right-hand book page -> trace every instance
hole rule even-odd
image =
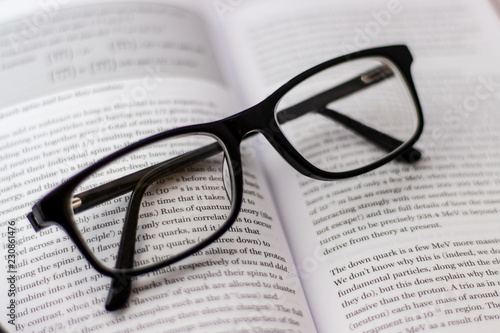
[[[425,116],[425,130],[416,147],[423,152],[422,160],[412,165],[394,162],[366,175],[336,182],[311,181],[284,166],[280,158],[262,146],[262,156],[269,172],[269,177],[314,319],[320,332],[419,332],[435,329],[440,332],[497,331],[499,322],[500,294],[500,113],[499,19],[488,1],[421,1],[412,3],[395,1],[364,1],[352,3],[318,2],[253,4],[234,8],[223,20],[234,55],[248,103],[253,103],[295,74],[319,62],[353,51],[374,46],[403,43],[408,45],[414,56],[413,74]]]

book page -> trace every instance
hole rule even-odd
[[[309,179],[297,173],[263,142],[260,147],[296,263],[318,331],[355,332],[418,332],[436,329],[440,332],[496,331],[498,327],[499,245],[499,159],[498,114],[500,79],[498,68],[498,20],[488,2],[467,2],[463,1],[425,2],[366,1],[353,6],[326,4],[322,6],[282,6],[278,2],[274,10],[263,10],[260,6],[236,8],[226,21],[238,69],[246,68],[247,99],[250,104],[266,95],[301,69],[349,50],[377,45],[404,43],[409,46],[415,59],[413,70],[425,117],[425,130],[416,147],[423,152],[423,159],[414,165],[394,162],[364,175],[340,181],[324,182]]]
[[[238,79],[249,105],[256,104],[293,76],[319,63],[356,50],[392,44],[406,44],[410,49],[417,63],[430,58],[436,60],[445,61],[466,56],[483,56],[500,51],[499,43],[492,43],[499,28],[499,20],[488,1],[479,1],[474,6],[465,1],[448,1],[430,4],[426,2],[415,4],[407,4],[400,1],[377,1],[371,4],[363,2],[347,5],[323,1],[315,1],[314,5],[304,4],[300,1],[274,1],[270,8],[264,10],[259,2],[242,2],[221,12],[219,24],[227,34],[227,48],[231,50],[231,58],[237,67]]]
[[[127,144],[171,128],[219,119],[235,112],[238,104],[221,76],[200,18],[180,8],[163,5],[130,3],[66,8],[56,13],[26,40],[12,36],[32,16],[1,25],[7,39],[2,40],[2,88],[7,99],[2,99],[0,145],[0,230],[2,242],[2,281],[8,281],[1,290],[2,315],[0,321],[10,331],[140,332],[145,331],[182,332],[198,331],[209,332],[231,331],[240,332],[286,330],[290,332],[311,332],[314,328],[298,277],[290,275],[293,270],[293,261],[271,197],[251,143],[245,143],[242,148],[245,152],[243,162],[245,187],[244,202],[237,221],[219,241],[174,265],[133,279],[131,296],[123,309],[113,312],[103,309],[111,279],[97,272],[84,258],[61,228],[53,226],[35,232],[26,218],[33,204],[50,190],[78,171]],[[120,210],[104,205],[99,212],[81,219],[95,234],[93,246],[99,250],[114,245],[106,240],[109,227],[121,218]],[[149,206],[158,205],[158,221],[169,221],[169,205],[148,201]],[[126,169],[140,168],[145,162],[134,155],[120,166]],[[209,211],[193,200],[193,209]],[[186,195],[179,195],[176,200],[192,200]],[[202,187],[206,184],[199,181],[188,184]],[[157,251],[151,246],[140,251]],[[24,78],[22,86],[16,79]]]

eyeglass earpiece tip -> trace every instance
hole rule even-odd
[[[414,148],[410,148],[410,149],[401,154],[397,159],[404,162],[409,163],[414,163],[420,160],[422,156],[422,153],[418,150]]]
[[[105,306],[106,311],[114,311],[118,310],[122,308],[126,305],[128,299],[131,292],[131,281],[127,279],[121,280],[123,279],[113,279],[110,286],[110,287],[106,301]]]

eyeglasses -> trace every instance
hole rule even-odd
[[[236,220],[242,203],[243,179],[240,146],[243,139],[261,133],[286,161],[300,173],[318,180],[334,180],[355,176],[372,170],[396,158],[412,163],[420,158],[420,152],[412,147],[422,132],[423,116],[410,72],[411,54],[406,46],[398,45],[361,51],[327,61],[299,74],[257,105],[227,118],[214,122],[177,128],[149,137],[122,149],[95,163],[66,181],[35,204],[28,218],[36,231],[54,224],[63,228],[84,256],[97,271],[113,278],[106,306],[110,310],[121,307],[130,295],[132,277],[165,267],[196,253],[218,239]]]

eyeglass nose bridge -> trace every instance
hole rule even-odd
[[[223,120],[226,127],[237,141],[239,145],[243,139],[247,138],[256,134],[262,134],[270,144],[291,166],[304,175],[318,178],[311,169],[309,165],[306,161],[294,148],[285,137],[280,128],[275,117],[274,110],[276,102],[268,98],[260,103],[253,106],[230,117]],[[236,165],[236,170],[239,171],[239,165]]]
[[[230,117],[223,120],[226,128],[232,135],[235,140],[230,140],[239,144],[245,139],[258,134],[262,134],[276,151],[290,164],[303,174],[309,174],[307,167],[303,167],[303,162],[296,151],[283,134],[275,118],[274,109],[275,103],[267,99],[253,106]],[[238,148],[233,145],[232,149]]]
[[[264,134],[270,131],[268,130],[279,130],[276,123],[274,121],[272,112],[268,112],[270,108],[264,103],[259,103],[224,120],[226,127],[240,143],[245,138],[260,133]]]

